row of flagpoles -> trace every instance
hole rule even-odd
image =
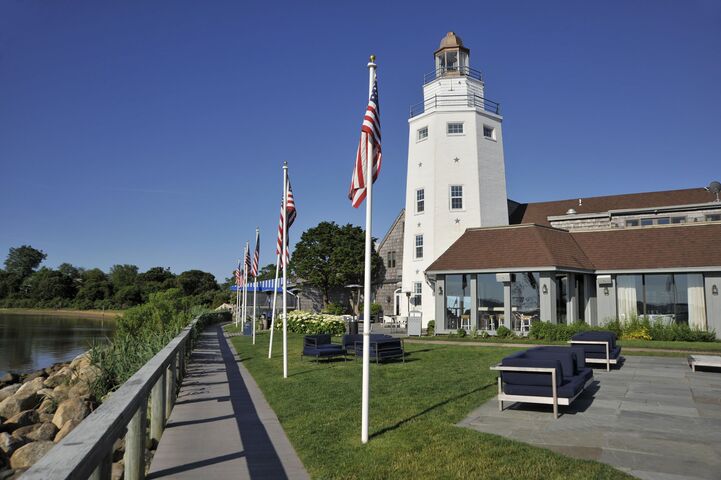
[[[367,66],[369,70],[369,99],[361,129],[361,137],[358,147],[348,196],[354,208],[358,208],[366,199],[366,209],[364,287],[363,336],[361,430],[361,442],[367,444],[369,424],[370,370],[370,345],[369,340],[370,330],[371,266],[372,240],[371,232],[372,222],[372,185],[376,180],[380,171],[382,157],[381,148],[380,117],[375,57],[372,55]],[[282,271],[283,377],[288,378],[287,323],[287,298],[286,294],[289,234],[289,230],[297,215],[295,204],[288,176],[288,166],[286,161],[283,167],[283,191],[276,248],[276,265],[268,357],[272,357],[273,336],[276,318],[276,304],[279,276]],[[257,282],[259,259],[259,230],[256,228],[256,241],[253,259],[251,265],[248,242],[245,244],[243,268],[239,260],[235,275],[237,291],[236,302],[236,327],[248,317],[246,307],[248,276],[252,276],[254,281],[253,296],[252,329],[253,345],[256,340],[255,330]],[[243,297],[241,314],[241,289]]]

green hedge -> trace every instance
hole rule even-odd
[[[633,317],[626,322],[622,323],[617,320],[612,321],[601,327],[593,327],[583,322],[578,322],[568,325],[537,321],[532,322],[528,338],[540,340],[555,341],[567,341],[577,333],[585,331],[612,331],[621,339],[640,339],[647,340],[670,341],[710,342],[715,341],[715,331],[704,331],[690,327],[686,324],[674,324],[666,325],[659,321],[653,322],[644,317]]]
[[[345,331],[345,322],[340,316],[323,314],[301,311],[292,311],[288,313],[288,331],[292,333],[308,334],[308,335],[324,333],[334,335],[342,335]],[[282,321],[277,321],[275,325],[276,330],[282,330]]]

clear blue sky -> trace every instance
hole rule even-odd
[[[306,229],[325,219],[363,225],[363,210],[353,210],[346,196],[367,95],[367,54],[378,55],[385,163],[375,190],[374,235],[381,238],[403,205],[407,150],[409,105],[420,102],[423,74],[433,69],[432,53],[447,30],[457,31],[471,51],[471,65],[485,73],[487,97],[502,103],[508,195],[519,202],[704,186],[721,175],[721,1],[709,1],[426,2],[317,2],[0,0],[0,258],[13,246],[30,244],[47,252],[49,267],[63,262],[106,269],[115,263],[170,267],[176,273],[195,267],[225,278],[257,225],[262,229],[262,263],[272,262],[282,182],[281,165],[288,159],[299,216],[291,232],[293,242]]]

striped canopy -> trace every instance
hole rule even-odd
[[[269,280],[257,281],[257,292],[273,292],[274,288],[274,284],[275,280]],[[247,292],[254,292],[254,283],[249,279],[247,287]],[[278,284],[277,293],[282,293],[282,279],[278,279]],[[237,285],[233,285],[230,287],[231,291],[237,291]],[[293,288],[293,284],[288,283],[289,288]]]

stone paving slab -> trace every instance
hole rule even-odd
[[[603,369],[594,369],[595,383],[569,407],[559,407],[560,418],[554,421],[551,406],[504,402],[504,411],[500,413],[496,397],[480,407],[458,424],[465,427],[522,441],[578,458],[602,461],[642,479],[675,480],[721,480],[721,376],[718,372],[700,371],[692,372],[685,359],[670,357],[628,357],[623,365],[607,372]]]
[[[192,354],[178,398],[150,466],[149,479],[273,479],[308,479],[309,477],[275,415],[252,377],[239,360],[237,355],[218,325],[212,325],[202,333]]]

